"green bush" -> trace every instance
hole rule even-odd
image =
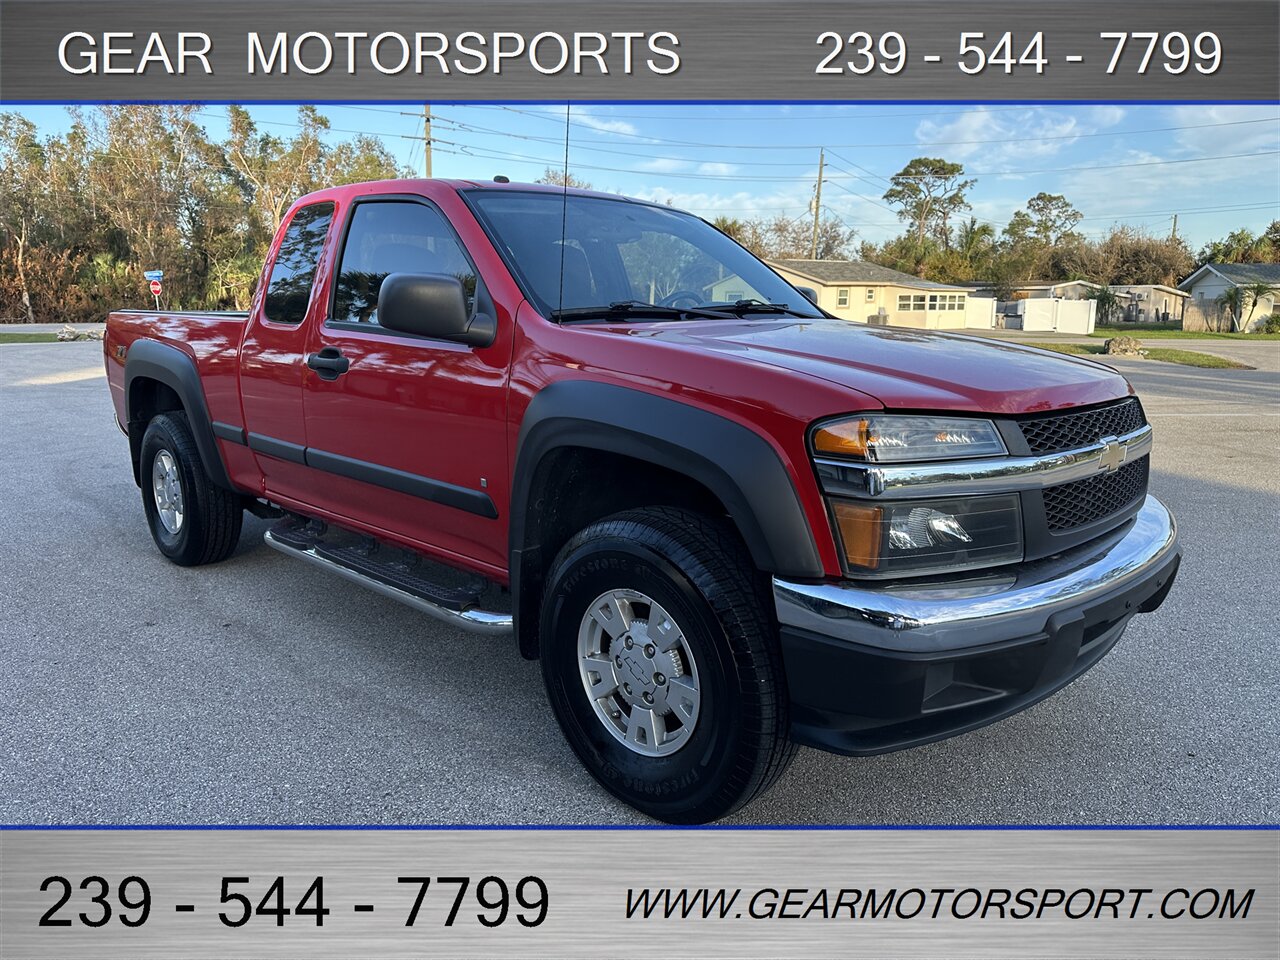
[[[1269,334],[1280,334],[1280,313],[1274,313],[1259,326],[1259,332]]]

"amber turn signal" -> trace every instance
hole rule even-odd
[[[874,569],[879,565],[881,554],[882,518],[883,512],[881,507],[868,506],[848,501],[833,501],[832,508],[838,525],[848,566]]]
[[[868,422],[864,419],[852,419],[827,424],[816,430],[813,436],[813,445],[816,453],[865,459],[868,451]]]

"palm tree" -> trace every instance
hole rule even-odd
[[[995,240],[995,230],[990,223],[978,223],[976,218],[971,217],[968,222],[960,224],[956,232],[956,247],[971,275],[965,279],[971,279],[976,268],[989,259],[990,252]]]
[[[723,215],[719,215],[713,220],[712,225],[717,229],[731,238],[741,243],[746,231],[746,226],[741,220]]]
[[[1233,285],[1216,298],[1217,304],[1229,314],[1232,332],[1238,330],[1238,320],[1244,304],[1244,289]]]
[[[1248,301],[1250,305],[1248,316],[1243,325],[1243,329],[1247,330],[1252,321],[1255,312],[1261,300],[1271,297],[1275,289],[1268,283],[1260,281],[1251,284],[1243,288],[1243,295]]]
[[[1256,235],[1246,228],[1235,230],[1222,239],[1212,241],[1201,250],[1199,259],[1200,263],[1246,263],[1271,262],[1280,251],[1276,245],[1276,235],[1270,226],[1264,233]]]

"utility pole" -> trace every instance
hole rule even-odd
[[[424,116],[424,160],[425,178],[432,178],[432,130],[431,126],[432,118],[430,104],[424,104],[423,112]]]
[[[1177,238],[1178,213],[1174,213],[1172,222],[1171,239],[1176,242]]]
[[[821,196],[824,172],[825,154],[824,148],[820,152],[820,158],[814,203],[814,218],[810,251],[810,259],[817,259],[817,248],[819,236],[821,204]]]

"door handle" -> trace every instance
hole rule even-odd
[[[338,349],[331,347],[326,347],[317,353],[313,353],[307,356],[306,363],[308,367],[317,372],[321,379],[332,381],[348,371],[351,362]]]

